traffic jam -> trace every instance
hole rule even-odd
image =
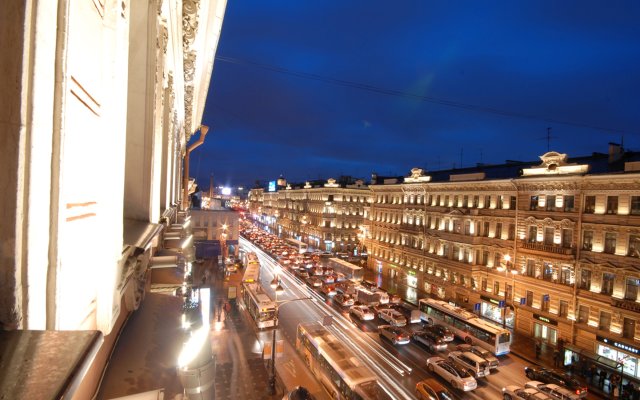
[[[508,353],[509,334],[483,320],[472,321],[479,318],[465,316],[467,312],[442,302],[421,299],[418,306],[406,302],[398,295],[386,292],[373,282],[364,280],[363,269],[331,253],[308,249],[295,240],[289,242],[263,230],[246,220],[241,220],[240,231],[242,236],[260,248],[284,268],[288,269],[299,281],[322,294],[327,303],[349,318],[363,332],[377,332],[381,341],[392,349],[400,349],[406,346],[414,346],[428,353],[423,356],[423,364],[431,374],[439,377],[441,381],[430,378],[419,381],[415,387],[415,396],[420,399],[438,400],[465,398],[463,393],[472,392],[479,387],[478,382],[499,371],[501,360],[496,355]],[[503,385],[500,396],[504,399],[551,400],[577,400],[587,397],[587,387],[565,371],[530,366],[525,368],[525,379],[531,379],[523,385]]]

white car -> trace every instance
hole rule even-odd
[[[378,311],[378,315],[381,319],[394,326],[406,326],[407,322],[406,318],[399,311],[392,309],[382,309]]]
[[[338,292],[333,298],[336,303],[343,307],[347,307],[355,305],[354,304],[354,300],[351,296],[339,293]]]
[[[525,384],[525,388],[533,388],[545,393],[549,395],[553,398],[559,400],[578,400],[585,396],[577,394],[569,389],[555,384],[546,384],[542,382],[538,381],[530,381]]]
[[[363,321],[372,320],[376,317],[375,316],[374,314],[368,306],[362,305],[355,305],[350,308],[349,313],[354,315]]]
[[[454,388],[464,391],[470,391],[477,388],[477,381],[471,376],[467,370],[459,366],[440,357],[432,357],[427,360],[427,367],[429,371],[438,375],[446,381],[450,383]]]
[[[554,400],[554,398],[534,388],[523,388],[519,386],[515,385],[510,385],[502,388],[503,394],[503,399],[506,400]]]
[[[470,352],[486,360],[489,364],[489,369],[496,369],[499,365],[499,361],[497,357],[492,353],[488,350],[479,346],[466,344],[461,344],[456,347],[456,350],[465,352],[466,351]]]

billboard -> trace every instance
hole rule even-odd
[[[268,192],[275,192],[276,190],[276,181],[269,181],[268,186]]]

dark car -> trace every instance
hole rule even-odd
[[[435,333],[441,337],[444,341],[449,342],[453,341],[454,340],[454,336],[452,332],[447,327],[440,325],[425,325],[424,328],[425,330],[429,330]]]
[[[545,383],[550,383],[565,387],[569,389],[581,397],[585,397],[587,394],[587,386],[583,384],[574,377],[564,371],[535,366],[525,367],[525,374],[529,379],[539,381]]]

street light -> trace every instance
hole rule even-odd
[[[504,266],[501,265],[496,269],[501,272],[504,271],[505,273],[505,280],[504,299],[504,303],[502,321],[503,328],[507,327],[506,326],[507,308],[507,291],[508,277],[507,273],[508,271],[512,274],[512,279],[516,279],[513,276],[518,273],[517,269],[511,267],[511,256],[507,253],[503,258],[504,262]],[[513,283],[512,285],[512,291],[513,289]]]
[[[271,369],[270,373],[269,382],[270,394],[273,395],[276,393],[276,373],[275,369],[276,347],[276,332],[278,321],[278,295],[283,293],[284,290],[280,283],[278,275],[276,274],[270,284],[271,288],[274,289],[275,297],[275,307],[274,326],[272,338],[271,361]]]

